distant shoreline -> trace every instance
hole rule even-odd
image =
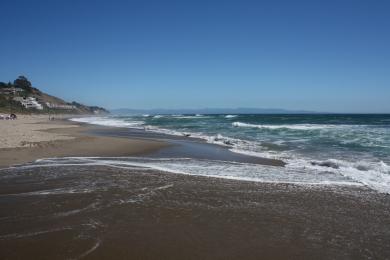
[[[146,153],[159,149],[168,145],[160,141],[133,139],[114,137],[93,136],[87,133],[96,127],[61,119],[49,121],[48,115],[40,116],[25,116],[15,120],[8,120],[0,121],[0,129],[2,132],[0,150],[0,168],[7,167],[17,164],[25,163],[33,161],[37,159],[52,157],[79,156],[128,156]],[[62,118],[68,118],[71,116],[67,115]]]

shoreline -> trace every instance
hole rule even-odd
[[[210,159],[284,167],[285,163],[279,160],[256,157],[232,152],[226,147],[215,144],[209,144],[200,139],[188,137],[181,137],[173,136],[134,129],[94,125],[69,120],[73,115],[64,115],[60,118],[53,121],[48,121],[48,114],[38,116],[25,116],[14,121],[0,122],[0,127],[5,133],[3,139],[7,136],[13,141],[9,144],[0,146],[0,168],[8,167],[12,165],[26,163],[39,159],[51,157],[115,157],[147,155],[152,158],[161,157],[187,157],[201,159]]]
[[[204,140],[195,137],[179,136],[153,132],[132,128],[113,127],[103,126],[95,126],[88,132],[93,135],[101,136],[122,137],[133,139],[152,140],[158,140],[170,144],[162,149],[156,150],[149,154],[148,157],[153,158],[184,158],[203,159],[224,161],[233,162],[257,164],[267,166],[273,166],[284,167],[286,162],[276,159],[271,159],[243,154],[230,151],[229,147],[218,144],[209,143]]]
[[[4,140],[3,146],[0,146],[0,168],[8,167],[12,165],[26,163],[39,159],[51,157],[65,157],[78,156],[82,157],[95,156],[113,157],[120,156],[130,156],[147,154],[160,149],[170,144],[157,140],[147,140],[93,135],[89,133],[97,127],[69,121],[68,119],[58,119],[50,122],[46,116],[40,116],[30,117],[10,121],[0,122],[0,128],[4,133],[3,138],[9,138],[13,140],[6,144],[14,147],[7,147]]]

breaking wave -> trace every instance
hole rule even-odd
[[[309,182],[314,183],[319,180],[324,181],[323,176],[337,175],[367,186],[380,192],[390,193],[390,168],[389,164],[390,134],[390,127],[383,124],[383,119],[380,125],[357,124],[353,125],[324,123],[320,124],[298,123],[285,124],[279,120],[280,124],[272,123],[255,124],[240,122],[230,122],[223,118],[233,118],[238,115],[213,116],[209,115],[160,115],[148,118],[132,117],[123,118],[107,117],[92,117],[71,119],[75,121],[101,125],[142,129],[146,131],[164,134],[197,138],[202,139],[209,143],[225,146],[232,152],[259,157],[283,160],[286,164],[285,169],[300,174],[290,175],[300,182],[300,176],[313,175]],[[256,176],[255,180],[280,181],[276,174],[265,178]],[[169,168],[170,172],[181,168],[176,162],[175,167]],[[153,123],[153,118],[162,118],[163,122]],[[239,175],[239,178],[252,178],[254,176],[249,173],[247,177]],[[213,174],[217,175],[215,166],[207,165],[215,170]],[[189,168],[194,169],[192,166],[182,171],[187,173]],[[241,165],[236,167],[248,167]]]
[[[126,121],[121,119],[117,119],[110,117],[85,117],[81,118],[75,118],[69,119],[72,121],[97,125],[109,126],[116,127],[137,128],[142,128],[143,124],[144,126],[144,121]]]
[[[257,124],[253,124],[238,122],[234,122],[233,121],[232,126],[237,127],[251,128],[268,129],[283,129],[302,130],[311,130],[324,129],[335,128],[336,126],[332,125],[325,125],[309,124],[305,124],[285,125],[269,125]],[[341,127],[339,126],[337,126],[337,127]]]

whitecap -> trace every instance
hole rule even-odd
[[[144,125],[144,121],[139,121],[135,120],[131,121],[126,121],[122,119],[109,117],[85,117],[81,118],[72,118],[69,120],[76,122],[86,123],[90,124],[115,127],[136,128],[140,128]]]
[[[340,125],[333,125],[313,124],[301,124],[281,125],[272,125],[258,124],[254,124],[239,122],[234,122],[233,121],[232,126],[237,127],[251,128],[268,129],[281,129],[302,130],[309,130],[326,129],[338,127],[340,127]]]

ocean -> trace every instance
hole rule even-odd
[[[287,115],[262,115],[256,114],[234,115],[139,115],[74,118],[73,121],[116,127],[120,127],[177,136],[187,136],[201,139],[208,143],[223,146],[235,153],[265,158],[278,159],[285,162],[286,166],[282,168],[273,166],[189,158],[70,158],[73,164],[77,159],[80,164],[92,163],[126,167],[142,166],[170,172],[194,175],[265,182],[290,183],[312,185],[363,185],[384,193],[390,193],[390,115],[343,115],[339,114]],[[52,164],[56,161],[50,160],[45,163]],[[45,162],[41,160],[40,165]],[[60,160],[59,164],[64,162]]]

